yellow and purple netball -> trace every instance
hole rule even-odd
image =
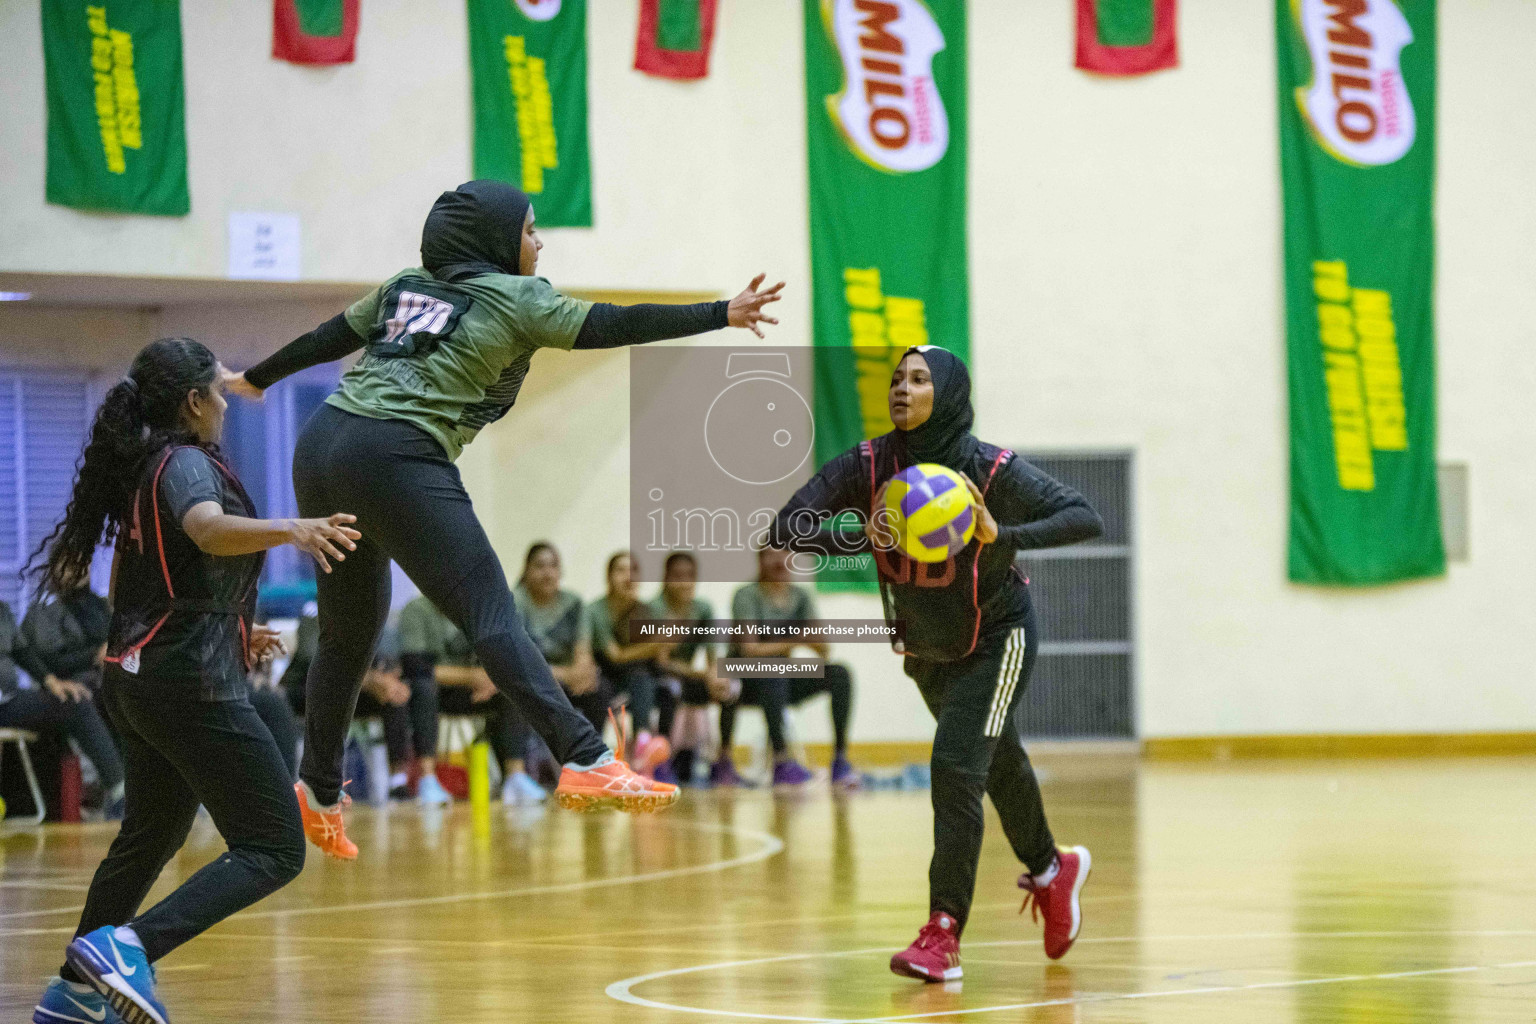
[[[896,534],[898,547],[912,559],[923,562],[943,562],[959,553],[972,539],[975,528],[973,501],[964,479],[959,473],[938,464],[922,463],[906,469],[891,479],[885,493],[885,506],[889,522]]]

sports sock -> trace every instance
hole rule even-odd
[[[115,929],[114,934],[115,941],[121,944],[132,946],[137,948],[143,951],[144,947],[138,936],[130,926],[120,926]]]
[[[1060,862],[1059,857],[1054,857],[1051,865],[1046,871],[1038,875],[1031,875],[1031,881],[1036,888],[1044,888],[1050,885],[1059,872],[1060,868]]]
[[[587,772],[604,766],[614,761],[614,755],[611,751],[607,751],[598,759],[594,762],[588,765],[584,765],[574,762],[569,762],[564,766],[576,772]]]
[[[320,813],[333,813],[339,810],[339,795],[337,804],[327,805],[321,804],[309,784],[301,780],[301,785],[306,802],[311,810]]]

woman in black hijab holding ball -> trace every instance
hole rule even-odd
[[[983,791],[991,795],[1013,850],[1028,870],[1018,881],[1045,920],[1045,950],[1053,960],[1067,953],[1081,925],[1079,893],[1092,863],[1086,848],[1057,849],[1046,818],[1037,781],[1023,747],[1015,715],[1035,658],[1038,638],[1026,581],[1013,565],[1016,551],[1085,541],[1102,533],[1102,521],[1082,496],[1014,455],[973,436],[969,372],[960,358],[935,346],[908,349],[892,375],[887,401],[895,430],[853,447],[827,463],[778,513],[770,543],[797,551],[831,555],[873,550],[888,621],[903,623],[904,666],[938,722],[931,757],[935,847],[930,869],[930,918],[911,947],[891,959],[892,971],[931,982],[961,978],[959,939],[971,906],[983,832]],[[965,476],[975,507],[975,537],[945,562],[917,562],[902,553],[876,515],[891,477],[918,463],[937,463]],[[848,511],[867,517],[863,533],[839,532],[830,521]]]

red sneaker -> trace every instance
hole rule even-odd
[[[937,910],[921,930],[915,942],[904,951],[893,956],[889,965],[893,973],[930,982],[940,982],[961,979],[962,973],[959,951],[958,924],[951,915]]]
[[[356,860],[359,848],[346,837],[342,810],[352,802],[344,791],[339,801],[334,805],[327,807],[318,803],[306,782],[300,781],[295,784],[295,790],[301,813],[303,828],[308,839],[328,856],[340,860]]]
[[[1020,914],[1032,905],[1032,920],[1044,919],[1044,949],[1050,959],[1059,959],[1067,953],[1080,933],[1082,921],[1080,892],[1091,871],[1091,855],[1085,847],[1076,846],[1069,849],[1058,849],[1059,870],[1049,885],[1037,887],[1029,874],[1022,875],[1017,884],[1027,892]]]

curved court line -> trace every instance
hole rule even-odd
[[[718,872],[767,860],[783,851],[785,842],[770,833],[733,826],[696,822],[677,821],[664,823],[672,826],[730,835],[760,842],[762,847],[752,852],[723,860],[630,875],[484,892],[461,893],[329,906],[239,913],[232,919],[284,918],[374,910],[383,910],[489,901],[516,897],[581,891]]]
[[[629,978],[610,984],[604,991],[610,998],[633,1005],[670,1012],[741,1019],[802,1022],[806,1024],[882,1024],[1055,1006],[1301,987],[1318,985],[1391,980],[1492,970],[1536,967],[1536,960],[1372,974],[1350,975],[1233,985],[1087,996],[985,1007],[946,1010],[912,1015],[859,1018],[811,1017],[713,1009],[665,1003],[639,996],[631,990],[638,985],[670,977],[765,964],[889,953],[889,946],[855,950],[794,954],[677,968]],[[1097,942],[1297,937],[1305,933],[1253,933],[1249,934],[1200,936],[1148,936],[1105,938]],[[1340,933],[1317,933],[1319,937],[1352,938],[1421,934],[1425,932],[1374,932]],[[987,948],[1036,944],[1038,938],[972,943],[969,948]],[[1468,935],[1531,935],[1534,931],[1461,932]]]
[[[518,897],[573,892],[719,872],[764,861],[782,852],[785,844],[778,836],[754,829],[700,822],[670,821],[665,825],[728,835],[747,840],[754,840],[762,845],[751,852],[722,860],[687,866],[613,877],[482,892],[456,893],[436,896],[265,911],[248,911],[237,914],[230,920],[281,919],[304,916],[490,901]],[[0,920],[63,914],[77,914],[84,908],[77,906],[0,915]],[[17,933],[0,930],[0,936]]]

